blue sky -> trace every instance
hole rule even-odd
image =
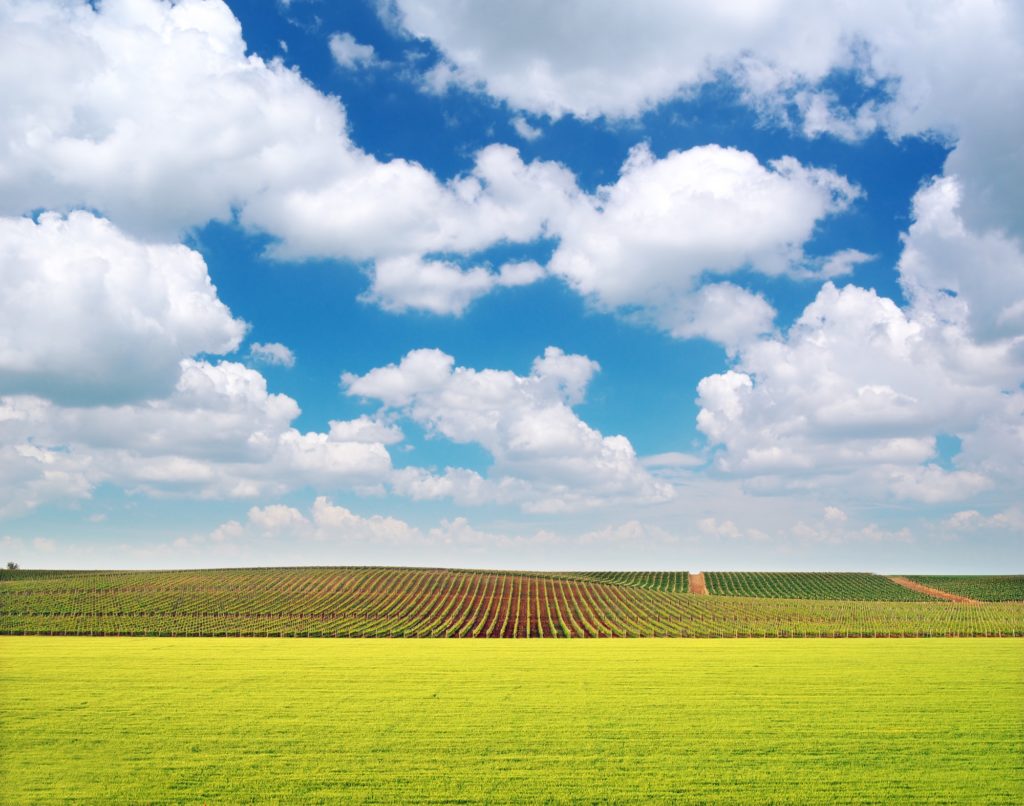
[[[541,568],[818,569],[929,572],[1020,570],[1024,468],[1024,209],[1021,12],[1010,3],[855,3],[826,10],[795,0],[765,9],[670,2],[480,5],[441,0],[251,2],[16,0],[0,8],[1,84],[9,109],[0,134],[0,547],[23,566],[138,567],[369,563]]]

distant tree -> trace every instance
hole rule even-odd
[[[19,567],[18,563],[14,562],[8,562],[6,568],[7,566],[7,570],[14,571],[19,569]]]

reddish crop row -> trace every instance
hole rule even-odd
[[[941,601],[912,602],[815,600],[698,596],[640,586],[629,580],[597,581],[589,574],[539,574],[431,569],[358,568],[310,568],[49,575],[0,580],[0,633],[86,634],[425,637],[517,637],[763,636],[1024,635],[1024,603],[965,605]]]

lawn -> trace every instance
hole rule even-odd
[[[5,803],[323,802],[343,798],[366,802],[569,801],[764,803],[1024,803],[1024,641],[1012,639],[694,640],[512,641],[93,638],[0,637],[0,788]]]

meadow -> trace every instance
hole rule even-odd
[[[648,802],[749,804],[768,803],[945,803],[1020,804],[1024,798],[1024,642],[1010,639],[802,640],[439,641],[15,637],[0,637],[0,776],[5,804],[245,802],[309,803],[345,799],[356,802]]]

